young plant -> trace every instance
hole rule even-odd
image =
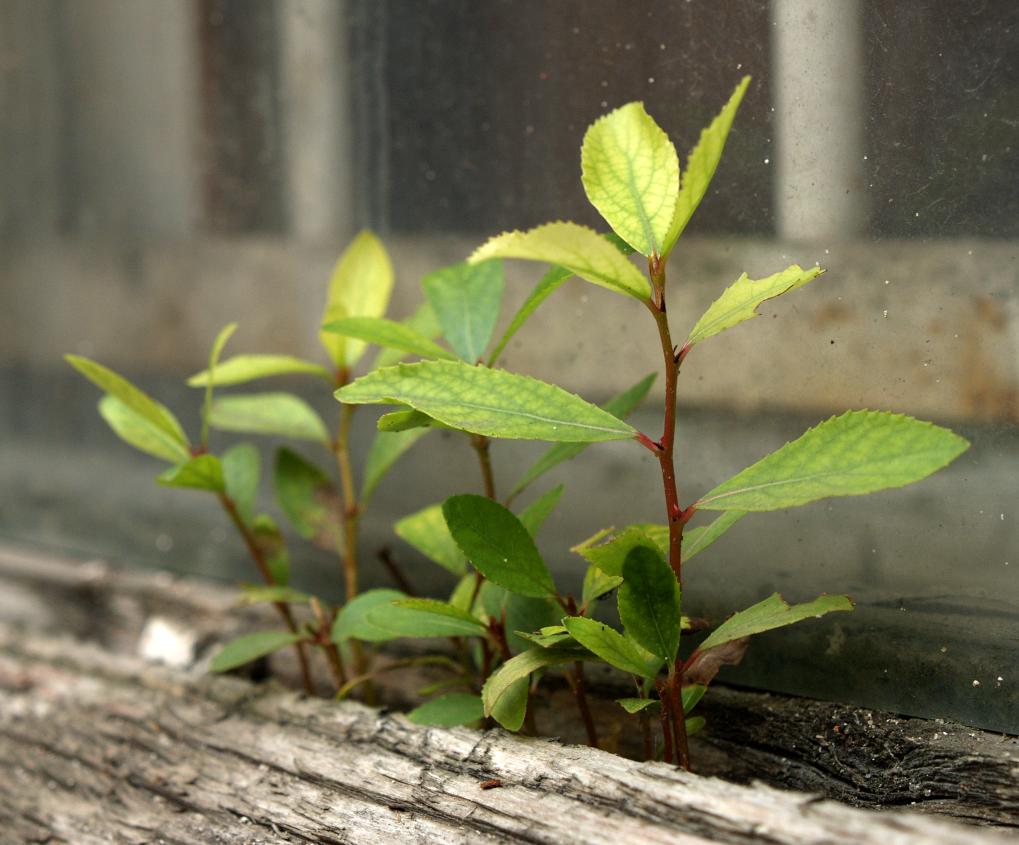
[[[79,356],[67,355],[68,362],[105,392],[98,409],[115,433],[131,445],[172,465],[157,479],[162,485],[202,490],[214,494],[239,534],[265,584],[243,587],[243,602],[271,602],[278,610],[287,630],[258,632],[227,643],[211,662],[213,671],[226,671],[289,645],[295,645],[305,690],[315,689],[306,651],[309,645],[321,647],[339,689],[348,682],[343,656],[332,635],[335,612],[326,603],[289,587],[290,559],[282,533],[270,515],[254,512],[261,473],[259,450],[252,443],[240,443],[215,456],[209,449],[209,429],[274,436],[318,444],[335,460],[340,481],[338,489],[327,472],[287,447],[277,450],[273,475],[278,504],[300,536],[338,553],[348,602],[357,596],[359,583],[358,524],[366,503],[386,473],[426,430],[377,434],[369,453],[362,485],[358,491],[351,466],[349,435],[354,406],[342,406],[334,435],[306,401],[286,392],[216,396],[213,389],[280,375],[309,375],[332,390],[347,383],[365,351],[365,344],[322,330],[321,341],[329,357],[329,366],[285,355],[247,354],[220,361],[222,350],[237,326],[233,323],[222,330],[213,344],[207,369],[190,378],[187,384],[204,390],[199,441],[192,445],[173,413],[107,367]],[[387,309],[393,282],[393,268],[382,243],[366,230],[355,238],[336,264],[330,283],[323,323],[350,316],[379,318]],[[425,308],[408,322],[434,335],[434,321]],[[298,624],[292,605],[309,604],[313,620],[308,624]],[[366,671],[363,652],[356,640],[349,644],[358,674]],[[384,365],[395,360],[387,355],[374,363]]]
[[[702,133],[682,172],[673,143],[639,103],[630,103],[602,117],[587,130],[581,150],[582,182],[588,198],[613,230],[608,236],[568,221],[495,236],[472,254],[467,265],[488,276],[493,259],[516,258],[553,264],[506,332],[511,337],[548,295],[572,275],[638,301],[645,307],[661,342],[665,398],[662,434],[656,438],[625,423],[621,410],[600,408],[561,388],[494,367],[507,338],[484,360],[481,342],[455,346],[460,360],[447,356],[379,369],[340,388],[335,395],[344,404],[397,404],[401,409],[381,417],[380,428],[439,426],[464,431],[487,449],[488,438],[542,439],[557,444],[513,487],[509,500],[554,464],[597,441],[632,440],[655,456],[661,473],[665,522],[605,531],[574,548],[589,562],[580,601],[560,592],[536,547],[524,513],[517,516],[497,502],[486,451],[480,450],[487,496],[456,495],[437,508],[422,516],[435,561],[454,563],[463,580],[448,603],[380,599],[359,621],[416,636],[472,637],[482,643],[478,677],[484,684],[480,702],[464,693],[419,718],[493,717],[510,730],[522,727],[532,678],[549,667],[566,664],[593,744],[596,740],[584,697],[580,665],[586,661],[602,661],[633,677],[635,696],[619,700],[625,710],[641,715],[647,755],[652,754],[648,714],[658,711],[664,760],[689,767],[688,734],[701,725],[688,715],[722,664],[739,662],[751,635],[854,606],[847,596],[827,595],[791,606],[778,593],[728,618],[691,650],[681,651],[682,633],[695,625],[681,614],[685,562],[709,546],[747,513],[783,509],[834,496],[858,495],[913,483],[944,467],[967,448],[967,442],[950,431],[900,414],[855,410],[827,420],[691,502],[679,502],[675,466],[676,397],[679,373],[696,345],[755,316],[762,302],[800,288],[822,275],[822,268],[792,266],[759,280],[743,274],[698,318],[682,343],[674,343],[668,310],[667,263],[682,233],[706,193],[749,79],[744,77],[721,112]],[[511,602],[542,602],[557,618],[543,625],[509,624]],[[483,303],[497,299],[480,278],[458,307],[487,325],[494,319]],[[591,618],[592,602],[616,589],[621,631]],[[496,587],[506,599],[487,607],[482,587]],[[687,528],[696,513],[721,512],[711,523]],[[512,631],[528,646],[514,653],[506,641]],[[627,257],[636,251],[646,260],[646,275]]]

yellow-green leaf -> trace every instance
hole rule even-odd
[[[585,617],[568,617],[563,620],[563,624],[575,640],[603,661],[626,672],[645,678],[654,678],[663,662],[647,651],[635,641],[601,622]]]
[[[190,457],[190,452],[181,442],[167,433],[165,429],[158,426],[112,395],[107,394],[102,397],[98,405],[100,415],[117,435],[131,446],[155,457],[176,464],[186,462]]]
[[[319,415],[303,400],[296,396],[286,393],[263,393],[220,397],[213,404],[210,416],[210,425],[220,430],[247,433],[282,436],[315,441],[326,444],[330,443],[329,435]]]
[[[614,245],[591,229],[571,222],[552,222],[527,231],[511,231],[492,238],[474,252],[468,260],[472,264],[496,257],[527,259],[556,264],[587,281],[643,301],[650,297],[650,286],[646,278]]]
[[[395,533],[406,542],[427,557],[455,575],[463,575],[466,571],[466,559],[450,532],[443,514],[441,504],[435,504],[399,520],[394,526]]]
[[[347,317],[382,317],[388,305],[393,285],[393,268],[389,257],[381,241],[370,230],[363,230],[357,235],[338,260],[331,277],[327,301],[321,323],[325,324]],[[327,332],[320,332],[320,339],[337,368],[352,367],[364,353],[366,346],[363,340],[343,337]]]
[[[590,442],[628,439],[637,435],[633,428],[613,415],[558,387],[528,377],[460,362],[425,361],[413,364],[401,364],[373,372],[336,391],[336,399],[349,404],[402,404],[414,408],[446,425],[484,436],[569,442]]]
[[[382,318],[362,317],[348,317],[327,323],[322,327],[323,331],[349,338],[354,338],[370,343],[427,358],[455,360],[456,356],[433,341],[406,324]]]
[[[486,716],[494,715],[501,700],[510,692],[513,685],[529,677],[531,673],[543,668],[583,658],[584,652],[574,647],[557,646],[549,648],[538,647],[522,652],[504,663],[501,667],[488,678],[482,690]],[[520,725],[509,729],[516,730]]]
[[[703,198],[718,165],[737,110],[750,83],[750,76],[745,76],[737,86],[726,105],[712,123],[702,131],[698,142],[688,157],[686,167],[683,172],[673,218],[665,241],[663,255],[668,256]]]
[[[822,267],[815,266],[805,270],[798,265],[793,265],[784,270],[760,280],[751,280],[745,272],[716,299],[694,326],[685,345],[690,347],[722,331],[759,315],[757,308],[765,301],[802,287],[825,272]]]
[[[171,468],[162,473],[157,479],[159,483],[165,486],[205,490],[213,492],[223,492],[225,488],[223,469],[220,459],[210,454],[204,454],[192,458],[180,465]]]
[[[260,631],[231,640],[211,659],[210,670],[216,673],[228,671],[302,640],[303,634],[284,631]]]
[[[845,595],[823,595],[812,601],[790,606],[777,592],[766,599],[730,617],[710,634],[699,646],[699,651],[703,652],[728,642],[832,612],[854,610],[853,602]]]
[[[587,128],[582,147],[582,181],[588,198],[618,235],[644,256],[660,254],[674,216],[679,188],[679,161],[674,147],[667,135],[647,113],[641,102],[631,102],[605,115]]]
[[[232,357],[217,364],[213,377],[213,383],[217,386],[235,385],[266,377],[294,374],[312,374],[332,382],[332,377],[326,368],[318,364],[288,355],[266,354],[244,354]],[[209,369],[191,376],[186,383],[192,387],[206,387],[209,383]]]
[[[381,431],[377,432],[368,453],[365,465],[361,495],[362,508],[370,498],[383,477],[387,474],[397,460],[417,442],[429,430],[425,426],[401,431]]]

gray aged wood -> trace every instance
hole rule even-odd
[[[205,675],[200,657],[184,669],[155,666],[132,653],[156,613],[172,630],[191,631],[196,652],[208,652],[214,623],[223,628],[228,591],[159,576],[123,574],[24,554],[0,553],[0,842],[70,843],[464,842],[729,843],[989,843],[1009,841],[1003,835],[899,810],[877,814],[758,784],[748,787],[582,748],[488,731],[421,729],[398,716],[350,703],[310,700],[275,685]],[[694,749],[703,770],[749,780],[760,776],[875,806],[922,800],[923,808],[1015,825],[1019,775],[1013,740],[951,726],[917,720],[902,720],[849,707],[720,689],[706,700],[713,730]],[[540,715],[542,729],[572,737],[572,708],[557,691]],[[254,621],[258,611],[244,611],[224,627],[235,629]]]

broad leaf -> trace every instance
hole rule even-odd
[[[303,639],[303,634],[284,631],[261,631],[233,639],[225,644],[222,648],[212,659],[210,666],[212,672],[226,672],[293,644]]]
[[[95,361],[77,355],[64,355],[65,359],[77,370],[101,389],[113,397],[151,427],[165,435],[167,442],[179,445],[186,455],[188,441],[178,421],[169,409],[149,396],[120,375]],[[130,443],[127,437],[123,438]]]
[[[688,738],[693,736],[703,730],[706,725],[706,720],[704,717],[696,716],[685,720],[684,724],[686,733]]]
[[[223,348],[237,328],[237,323],[230,323],[223,328],[214,340],[210,352],[207,371],[211,376],[206,386],[201,416],[202,422],[200,442],[203,448],[207,447],[210,421],[210,413],[212,404],[215,373]]]
[[[165,486],[196,489],[214,492],[221,492],[225,490],[223,468],[219,459],[211,454],[205,454],[191,458],[187,462],[171,468],[162,473],[157,479],[159,483]]]
[[[263,393],[220,397],[213,404],[209,423],[215,428],[226,431],[281,436],[314,441],[328,445],[331,440],[319,415],[303,400],[289,393]]]
[[[511,684],[502,694],[492,708],[491,717],[504,728],[511,731],[519,731],[525,719],[529,696],[530,684],[530,677],[523,677]]]
[[[561,267],[553,266],[541,279],[518,310],[496,346],[488,358],[488,366],[493,366],[512,338],[543,302],[566,281],[573,276],[572,272]]]
[[[223,453],[221,460],[226,495],[234,502],[244,522],[250,522],[253,517],[261,471],[261,459],[259,451],[255,445],[250,443],[239,443]]]
[[[674,216],[679,188],[679,161],[674,147],[667,135],[646,112],[642,103],[633,101],[605,115],[588,128],[582,144],[582,181],[587,197],[617,234],[643,255],[661,254]]]
[[[403,325],[432,341],[441,334],[441,329],[429,303],[423,302],[413,314],[399,321]],[[389,348],[381,349],[369,369],[377,369],[393,365],[406,357],[406,353],[401,350]]]
[[[769,630],[790,625],[803,620],[833,612],[853,610],[855,604],[845,595],[823,595],[812,601],[790,606],[777,592],[757,604],[730,617],[710,634],[699,646],[699,651],[705,652],[720,645]]]
[[[601,622],[585,617],[568,617],[563,620],[563,624],[576,641],[603,661],[626,672],[645,678],[652,678],[656,676],[661,665],[661,661],[634,641]]]
[[[435,504],[399,520],[394,526],[395,533],[402,539],[422,554],[446,569],[455,575],[463,575],[467,572],[466,559],[450,533],[440,504]]]
[[[342,539],[342,508],[337,490],[331,479],[323,471],[300,455],[286,448],[277,450],[274,471],[274,486],[277,500],[282,510],[300,535],[327,549],[337,549]]]
[[[556,466],[577,456],[587,447],[588,443],[558,443],[547,450],[524,474],[511,491],[510,496],[514,497],[540,476]],[[603,409],[619,419],[625,419],[637,407],[647,394],[657,375],[652,373],[622,393],[617,395],[604,404]]]
[[[232,357],[216,365],[212,381],[217,386],[236,385],[267,377],[295,374],[308,374],[317,376],[332,382],[332,377],[326,368],[313,362],[287,355],[265,354],[245,354]],[[210,382],[208,369],[191,376],[186,383],[192,387],[206,387]]]
[[[628,555],[634,548],[645,547],[658,552],[664,556],[668,554],[668,527],[663,525],[649,524],[636,524],[614,534],[606,541],[595,546],[591,543],[605,534],[598,535],[570,549],[580,554],[591,564],[610,576],[623,576],[623,564]]]
[[[536,537],[538,530],[557,505],[564,490],[564,485],[560,484],[549,490],[521,511],[518,518],[532,537]]]
[[[796,506],[827,497],[864,494],[888,488],[899,487],[922,479],[948,464],[968,448],[968,442],[949,430],[899,414],[868,411],[851,411],[825,421],[714,489],[694,504],[699,509],[753,511],[766,511]]]
[[[572,442],[591,442],[633,438],[636,433],[633,428],[609,413],[558,387],[528,377],[459,362],[427,361],[413,364],[401,364],[371,373],[336,391],[337,400],[352,404],[405,404],[447,425],[473,433],[494,437]]]
[[[746,514],[741,511],[726,511],[707,525],[686,529],[682,541],[682,558],[685,563],[711,545],[725,533]],[[667,531],[667,527],[663,526]]]
[[[628,713],[635,714],[651,707],[660,706],[660,700],[656,698],[622,698],[615,701]],[[683,688],[681,694],[684,714],[688,714],[701,699],[707,687],[696,685],[691,685]]]
[[[516,631],[537,631],[556,624],[561,618],[562,610],[556,602],[548,598],[534,598],[508,592],[505,604],[505,621],[508,644],[512,652],[518,653],[530,647],[525,640],[517,635]]]
[[[478,571],[494,583],[520,595],[536,597],[554,596],[556,592],[554,582],[529,533],[519,519],[503,506],[482,496],[468,494],[451,497],[443,503],[442,510],[450,532],[457,544]]]
[[[380,416],[377,422],[377,430],[384,433],[395,434],[413,431],[419,431],[423,433],[430,428],[448,428],[426,414],[416,410],[406,410],[387,413]]]
[[[485,627],[483,623],[469,612],[448,603],[432,599],[422,598],[409,598],[396,601],[392,604],[399,608],[407,608],[421,613],[434,615],[463,624],[465,635],[477,635],[485,633]]]
[[[157,458],[176,464],[189,460],[190,453],[186,446],[115,397],[107,393],[99,400],[98,409],[100,414],[117,436],[133,447]]]
[[[399,458],[407,451],[427,432],[427,428],[416,428],[404,431],[394,432],[381,431],[377,432],[368,453],[364,470],[363,483],[360,497],[362,506],[369,500],[379,483]]]
[[[563,625],[552,625],[545,626],[534,632],[531,632],[519,630],[515,631],[517,636],[543,648],[547,648],[565,643],[572,640],[572,636]]]
[[[478,579],[475,573],[472,572],[461,576],[450,595],[449,604],[462,610],[471,611],[473,601],[478,590]]]
[[[676,659],[680,637],[680,588],[673,571],[660,553],[645,546],[638,546],[629,552],[622,567],[624,580],[618,591],[618,607],[620,619],[628,636],[650,652],[671,664]]]
[[[527,679],[531,673],[547,667],[582,659],[585,653],[574,647],[562,647],[544,648],[538,647],[523,652],[507,661],[486,680],[482,693],[486,716],[493,715],[501,699],[509,693],[514,685]],[[517,730],[519,726],[510,729]]]
[[[473,264],[495,257],[527,259],[555,264],[588,281],[613,291],[631,296],[643,302],[650,298],[650,285],[642,273],[612,244],[592,229],[569,222],[552,222],[527,231],[511,231],[492,238],[474,252],[467,261]]]
[[[381,241],[369,230],[363,230],[358,234],[340,257],[332,273],[326,306],[320,323],[325,324],[347,317],[383,317],[389,302],[393,283],[393,269],[388,255]],[[351,368],[365,352],[365,341],[352,338],[346,338],[327,332],[320,332],[320,339],[337,368]]]
[[[484,718],[484,707],[480,696],[467,693],[450,693],[424,703],[407,714],[407,718],[416,724],[443,727],[452,727],[471,724]]]
[[[458,264],[429,274],[422,281],[422,287],[443,331],[445,338],[460,357],[471,364],[480,360],[490,340],[498,318],[504,287],[502,261],[495,260],[474,264]]]
[[[673,218],[665,242],[663,256],[668,256],[703,198],[719,163],[735,115],[750,82],[750,76],[745,76],[737,86],[727,103],[711,124],[702,131],[698,142],[690,154],[683,172]]]
[[[349,317],[326,323],[322,328],[323,332],[333,333],[343,337],[354,338],[370,343],[427,358],[454,360],[455,356],[433,341],[405,324],[383,318],[361,317]]]
[[[752,280],[744,273],[716,299],[694,326],[686,342],[686,347],[691,347],[712,336],[759,315],[757,307],[765,301],[799,288],[820,276],[824,271],[821,267],[815,266],[804,270],[798,265],[792,265],[785,270],[760,280]]]
[[[391,589],[373,589],[361,593],[346,603],[336,616],[331,632],[332,640],[339,645],[349,639],[354,639],[372,642],[384,641],[396,638],[388,630],[380,628],[369,621],[368,614],[382,606],[391,606],[393,601],[400,600],[408,597],[403,592]]]
[[[616,589],[623,581],[622,576],[609,575],[594,565],[588,567],[584,578],[582,592],[582,604],[586,606]]]
[[[284,585],[242,585],[238,603],[242,605],[248,605],[267,602],[276,603],[296,603],[301,604],[310,602],[311,597],[307,594]]]

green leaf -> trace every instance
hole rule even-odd
[[[805,270],[798,265],[793,265],[784,270],[760,280],[752,280],[744,273],[716,299],[694,326],[686,342],[686,347],[691,347],[713,335],[760,315],[756,308],[765,301],[802,287],[825,272],[821,267],[815,266]]]
[[[676,658],[680,637],[680,588],[672,569],[659,552],[639,545],[628,553],[622,567],[624,582],[619,588],[618,597],[619,615],[628,636],[650,652],[671,664]]]
[[[515,634],[522,639],[535,644],[543,648],[547,648],[565,643],[572,640],[572,636],[563,625],[551,625],[542,627],[536,632],[531,632],[519,630],[515,631]]]
[[[407,714],[407,718],[416,724],[443,727],[452,727],[474,723],[484,718],[484,707],[480,696],[467,693],[449,693],[421,705]]]
[[[467,494],[449,498],[443,503],[442,511],[453,539],[478,571],[494,583],[521,595],[539,598],[556,594],[554,582],[529,533],[519,519],[503,506],[483,496]]]
[[[323,332],[333,333],[348,338],[354,338],[370,343],[427,358],[455,360],[454,355],[430,339],[405,324],[384,318],[360,317],[347,317],[327,323],[322,328]]]
[[[652,678],[656,676],[661,665],[661,661],[647,651],[636,642],[603,623],[584,617],[568,617],[563,620],[563,624],[576,641],[605,662],[626,672],[645,678]]]
[[[633,428],[609,413],[558,387],[528,377],[459,362],[427,361],[413,364],[401,364],[371,373],[338,390],[335,396],[342,402],[354,404],[405,404],[449,426],[485,436],[572,442],[591,442],[633,438],[636,433]]]
[[[631,102],[605,115],[588,128],[582,144],[582,181],[587,197],[617,234],[643,255],[661,254],[674,216],[679,188],[679,161],[674,147],[667,135],[647,113],[641,102]]]
[[[187,462],[171,468],[162,473],[157,479],[160,484],[165,486],[196,489],[214,492],[221,492],[225,490],[223,470],[220,460],[211,454],[205,454],[191,458]]]
[[[905,485],[922,479],[948,464],[968,448],[968,442],[947,429],[903,415],[870,411],[851,411],[825,421],[714,489],[694,504],[698,509],[756,511],[767,511],[802,505],[815,500],[834,496],[857,495]]]
[[[389,638],[403,637],[416,638],[484,636],[485,627],[471,615],[443,602],[424,599],[402,599],[397,602],[378,604],[367,612],[365,621],[376,630],[386,632]]]
[[[527,597],[514,593],[507,593],[505,604],[505,622],[508,644],[512,652],[517,653],[530,648],[525,639],[517,636],[516,631],[537,631],[555,624],[561,619],[562,611],[558,604],[551,599]]]
[[[584,577],[582,593],[582,603],[586,606],[617,588],[623,581],[622,576],[609,575],[602,570],[595,566],[589,566]]]
[[[398,322],[432,341],[441,334],[441,328],[429,303],[423,302],[414,313]],[[406,353],[401,350],[389,348],[381,349],[374,360],[370,369],[377,369],[393,365],[406,357]]]
[[[530,680],[527,676],[519,679],[509,686],[492,708],[492,717],[504,728],[511,731],[519,731],[525,719],[529,696]]]
[[[207,371],[210,375],[210,380],[206,386],[203,405],[201,414],[202,422],[200,442],[204,449],[208,443],[209,422],[213,396],[213,381],[216,368],[223,349],[226,343],[238,327],[236,323],[230,323],[223,328],[214,340],[210,352]]]
[[[115,398],[123,405],[151,427],[165,435],[165,440],[169,443],[175,443],[188,455],[188,441],[178,421],[169,409],[152,398],[118,374],[95,361],[77,355],[65,355],[65,360],[102,390]],[[137,424],[131,424],[131,428],[137,428]],[[125,415],[119,415],[119,419],[123,419]],[[121,435],[128,443],[132,442]]]
[[[331,479],[320,469],[295,452],[286,448],[280,448],[276,454],[274,473],[274,484],[277,501],[285,514],[299,534],[306,539],[313,540],[323,548],[336,549],[342,538],[342,516],[338,493]]]
[[[105,394],[98,403],[99,413],[115,433],[128,444],[141,451],[163,460],[176,464],[189,460],[190,453],[187,447],[178,440],[124,403],[110,394]]]
[[[480,360],[490,340],[498,318],[504,287],[502,261],[495,260],[472,264],[461,263],[429,274],[422,281],[422,287],[448,342],[461,358],[472,364]]]
[[[632,697],[616,699],[616,703],[620,705],[626,712],[632,715],[652,707],[659,707],[661,703],[659,699],[655,698],[637,698]]]
[[[234,503],[245,523],[252,521],[261,471],[261,458],[257,447],[250,443],[240,443],[224,452],[221,459],[225,492]]]
[[[303,634],[284,631],[261,631],[233,639],[224,645],[212,659],[210,666],[211,671],[217,673],[229,671],[293,644],[303,639]]]
[[[391,589],[374,589],[360,593],[344,605],[335,618],[331,634],[334,643],[340,644],[350,639],[354,639],[372,642],[386,641],[396,637],[388,631],[369,622],[368,617],[371,612],[382,606],[391,605],[393,601],[407,598],[406,594],[400,591]]]
[[[700,684],[694,684],[683,687],[682,692],[682,703],[684,714],[688,715],[699,702],[707,690],[707,686]]]
[[[461,576],[451,594],[449,600],[449,604],[462,610],[470,611],[477,587],[477,579],[476,574],[472,572]]]
[[[623,563],[633,548],[644,547],[660,552],[664,557],[668,552],[668,527],[663,525],[647,524],[636,524],[614,534],[606,541],[598,545],[590,545],[603,533],[575,546],[572,550],[580,554],[591,564],[610,576],[623,576]]]
[[[560,484],[544,493],[520,512],[519,519],[532,537],[536,537],[538,530],[557,505],[564,490],[564,485]]]
[[[422,598],[410,598],[396,601],[392,604],[398,608],[407,608],[425,614],[429,614],[441,617],[463,625],[462,635],[483,635],[486,631],[484,624],[469,612],[448,603],[432,599]]]
[[[467,570],[466,559],[450,533],[443,515],[441,504],[434,504],[399,520],[394,526],[395,533],[402,539],[426,557],[443,567],[455,575],[464,575]]]
[[[260,549],[265,558],[272,577],[275,583],[279,585],[285,585],[289,583],[290,575],[290,565],[289,554],[283,537],[276,522],[267,514],[260,514],[251,519],[251,526],[256,546]]]
[[[496,715],[496,711],[502,698],[511,692],[513,686],[528,679],[531,673],[547,667],[581,659],[585,653],[575,648],[565,647],[542,648],[538,647],[523,652],[507,661],[495,672],[486,681],[482,690],[482,697],[485,707],[485,716]],[[510,727],[500,720],[500,724],[512,730],[517,730],[520,726]]]
[[[360,497],[362,508],[371,497],[381,480],[389,471],[397,460],[417,442],[427,432],[427,428],[417,428],[398,432],[381,431],[377,432],[368,453],[363,476],[363,484]]]
[[[257,394],[220,397],[213,404],[209,423],[215,428],[226,431],[281,436],[314,441],[328,445],[331,440],[319,415],[303,400],[289,393],[261,393]]]
[[[309,602],[311,597],[305,593],[284,585],[242,585],[238,604],[247,605],[270,602],[275,603],[296,603],[301,604]]]
[[[726,511],[707,525],[685,530],[682,542],[682,558],[684,563],[711,545],[747,514],[741,511]],[[663,526],[667,531],[667,527]]]
[[[387,413],[380,416],[377,422],[377,431],[389,433],[400,433],[415,430],[420,430],[424,432],[432,428],[441,428],[449,430],[457,430],[417,410],[408,410]]]
[[[389,257],[381,241],[370,230],[362,230],[355,238],[340,257],[332,273],[326,306],[320,323],[325,324],[347,317],[383,317],[389,302],[393,283],[393,268]],[[346,338],[324,331],[319,333],[321,341],[337,368],[351,368],[360,359],[366,348],[364,341],[352,338]]]
[[[830,612],[852,611],[855,604],[845,595],[823,595],[812,601],[790,606],[777,592],[766,599],[730,617],[710,634],[700,645],[698,650],[704,652],[728,642],[777,628],[787,626],[812,617],[819,617]]]
[[[573,276],[572,271],[554,265],[541,279],[518,310],[496,346],[489,356],[487,363],[489,367],[493,366],[512,338],[546,299],[566,281]]]
[[[266,354],[245,354],[232,357],[216,365],[211,381],[217,386],[236,385],[267,377],[294,374],[311,374],[332,382],[332,376],[326,368],[316,363],[288,355]],[[187,384],[192,387],[206,387],[210,382],[209,376],[210,371],[206,369],[188,378]]]
[[[688,738],[694,736],[706,727],[706,721],[704,717],[697,716],[685,720],[685,730]]]
[[[726,105],[708,127],[703,130],[697,144],[689,156],[682,177],[674,214],[664,245],[663,257],[669,255],[705,194],[718,165],[737,110],[750,82],[750,76],[745,76],[737,86]]]
[[[527,231],[511,231],[492,238],[474,252],[467,261],[472,264],[496,257],[534,260],[558,265],[585,280],[613,291],[631,296],[643,302],[650,298],[650,285],[642,273],[614,246],[592,229],[570,222],[552,222]]]
[[[584,443],[560,443],[551,447],[528,469],[510,492],[510,496],[514,497],[535,480],[556,466],[575,457],[590,444]],[[619,419],[625,419],[640,403],[646,395],[656,378],[656,374],[652,373],[622,393],[617,395],[604,404],[603,409]]]

